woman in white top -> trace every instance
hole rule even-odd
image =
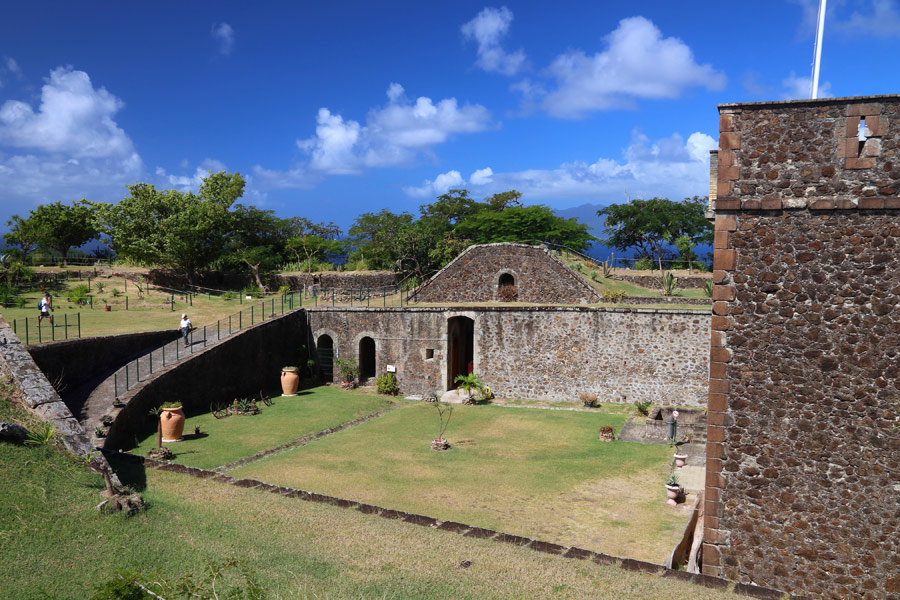
[[[184,347],[189,347],[189,334],[192,329],[192,325],[190,320],[186,314],[182,314],[180,323],[179,328],[182,334],[184,343]]]

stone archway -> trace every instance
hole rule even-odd
[[[458,375],[467,375],[474,370],[474,319],[463,316],[448,318],[447,338],[448,342],[447,367],[447,389],[455,389],[456,385],[454,381]]]
[[[324,334],[318,337],[316,343],[316,349],[318,357],[319,373],[323,381],[328,383],[333,382],[334,364],[334,341],[330,335]]]
[[[377,372],[376,367],[376,347],[375,340],[370,337],[363,337],[359,340],[358,351],[358,358],[359,374],[360,384],[371,378],[375,377]]]

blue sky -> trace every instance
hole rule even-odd
[[[125,184],[148,182],[160,188],[195,189],[207,170],[239,171],[249,179],[243,203],[348,227],[359,213],[387,208],[414,212],[450,187],[466,187],[478,198],[515,187],[527,203],[544,203],[560,209],[653,196],[681,197],[708,193],[708,150],[717,144],[718,103],[807,97],[817,6],[816,0],[721,2],[455,2],[334,2],[10,2],[3,5],[0,38],[0,223],[41,203],[82,199],[117,201],[126,194]],[[819,95],[849,96],[898,93],[896,66],[900,50],[900,0],[829,0]]]

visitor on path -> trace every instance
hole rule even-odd
[[[51,297],[49,293],[46,291],[39,303],[39,307],[40,313],[38,322],[38,326],[40,326],[41,322],[44,318],[48,318],[53,327],[53,318],[50,313],[53,311]]]
[[[180,323],[179,328],[182,334],[184,343],[184,347],[189,347],[189,335],[193,328],[192,324],[190,320],[186,314],[182,314]]]

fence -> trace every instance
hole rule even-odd
[[[183,349],[180,339],[165,345],[127,364],[115,373],[113,385],[116,397],[130,389],[157,371],[177,362],[210,344],[214,344],[244,329],[299,308],[404,306],[409,303],[410,290],[403,290],[399,285],[380,288],[364,288],[320,291],[315,289],[309,294],[294,292],[261,300],[238,312],[196,329],[189,334],[188,347]],[[245,302],[247,297],[242,297],[240,301]]]
[[[14,333],[18,336],[25,346],[36,345],[48,342],[79,338],[82,337],[81,318],[81,313],[54,315],[50,324],[44,325],[36,317],[26,317],[12,320],[11,325]],[[63,331],[58,331],[61,327]]]

